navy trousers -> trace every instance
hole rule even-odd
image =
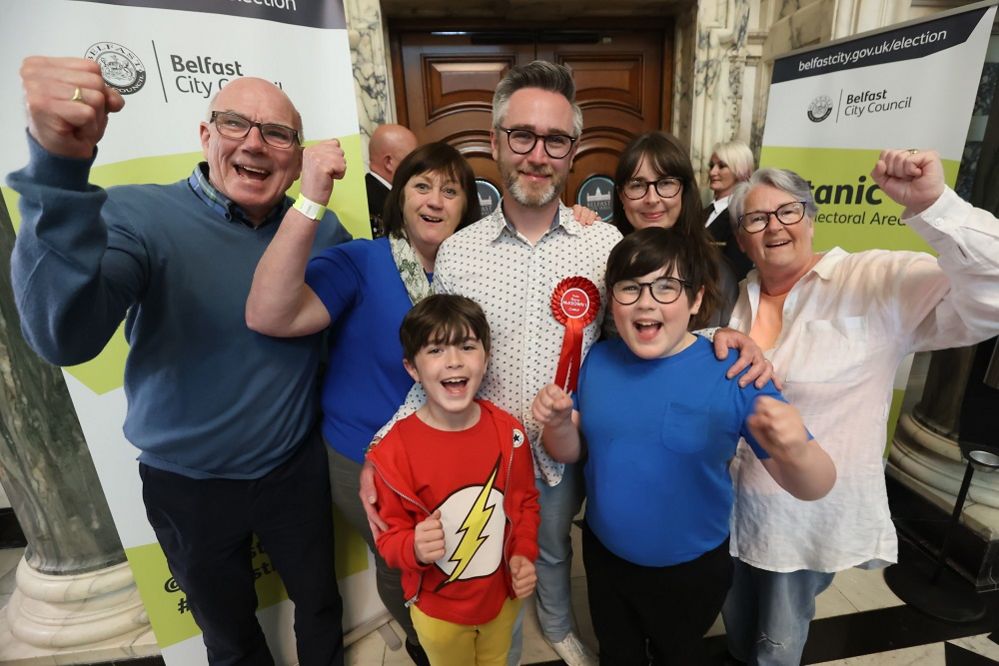
[[[583,556],[587,580],[589,606],[595,634],[599,642],[599,658],[601,666],[642,666],[650,663],[656,666],[698,666],[711,663],[702,638],[718,616],[732,579],[732,563],[728,551],[728,538],[717,547],[688,562],[662,567],[645,567],[622,559],[606,548],[587,526],[583,528]]]
[[[190,610],[201,629],[211,666],[270,666],[274,663],[256,618],[257,601],[251,557],[252,538],[255,533],[295,604],[295,631],[299,662],[303,666],[343,666],[342,604],[333,567],[333,530],[331,497],[324,446],[317,435],[310,435],[290,459],[258,480],[196,479],[139,464],[146,512],[175,579],[187,597]]]

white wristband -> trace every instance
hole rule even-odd
[[[301,213],[306,217],[318,222],[322,219],[326,211],[326,207],[308,198],[303,194],[300,193],[292,207]]]

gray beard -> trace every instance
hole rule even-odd
[[[514,200],[525,207],[539,208],[545,206],[559,197],[563,183],[554,179],[548,187],[540,192],[529,190],[521,185],[516,169],[504,174],[507,190]]]

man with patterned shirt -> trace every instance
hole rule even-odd
[[[569,68],[548,62],[537,61],[511,69],[498,85],[493,100],[492,153],[501,173],[503,193],[501,205],[491,214],[443,242],[437,258],[434,280],[435,293],[458,293],[479,302],[488,317],[493,337],[490,365],[478,394],[515,415],[526,427],[534,455],[541,514],[538,541],[536,604],[541,631],[558,655],[571,666],[597,663],[594,656],[573,633],[570,579],[572,552],[569,531],[582,502],[581,467],[554,462],[540,444],[540,427],[530,412],[534,396],[556,376],[567,328],[553,315],[552,296],[567,277],[588,281],[587,289],[599,294],[600,305],[581,332],[581,358],[598,338],[606,299],[603,277],[609,252],[622,236],[611,224],[580,225],[571,210],[560,202],[582,129],[582,111],[575,101],[575,86]],[[361,495],[376,535],[381,525],[373,506],[376,500],[368,465],[362,473]],[[395,418],[407,416],[423,403],[424,393],[417,383]],[[521,626],[518,620],[508,663],[518,664],[522,646]]]

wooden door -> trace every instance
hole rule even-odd
[[[494,88],[510,67],[541,58],[571,66],[577,86],[577,100],[583,110],[584,128],[564,197],[566,203],[574,203],[580,185],[593,174],[613,177],[618,155],[631,138],[643,132],[669,126],[672,70],[670,30],[587,31],[582,32],[538,31],[445,34],[394,27],[393,40],[398,121],[410,127],[421,142],[445,141],[457,147],[470,162],[477,175],[499,186],[499,174],[490,152],[491,105]]]

